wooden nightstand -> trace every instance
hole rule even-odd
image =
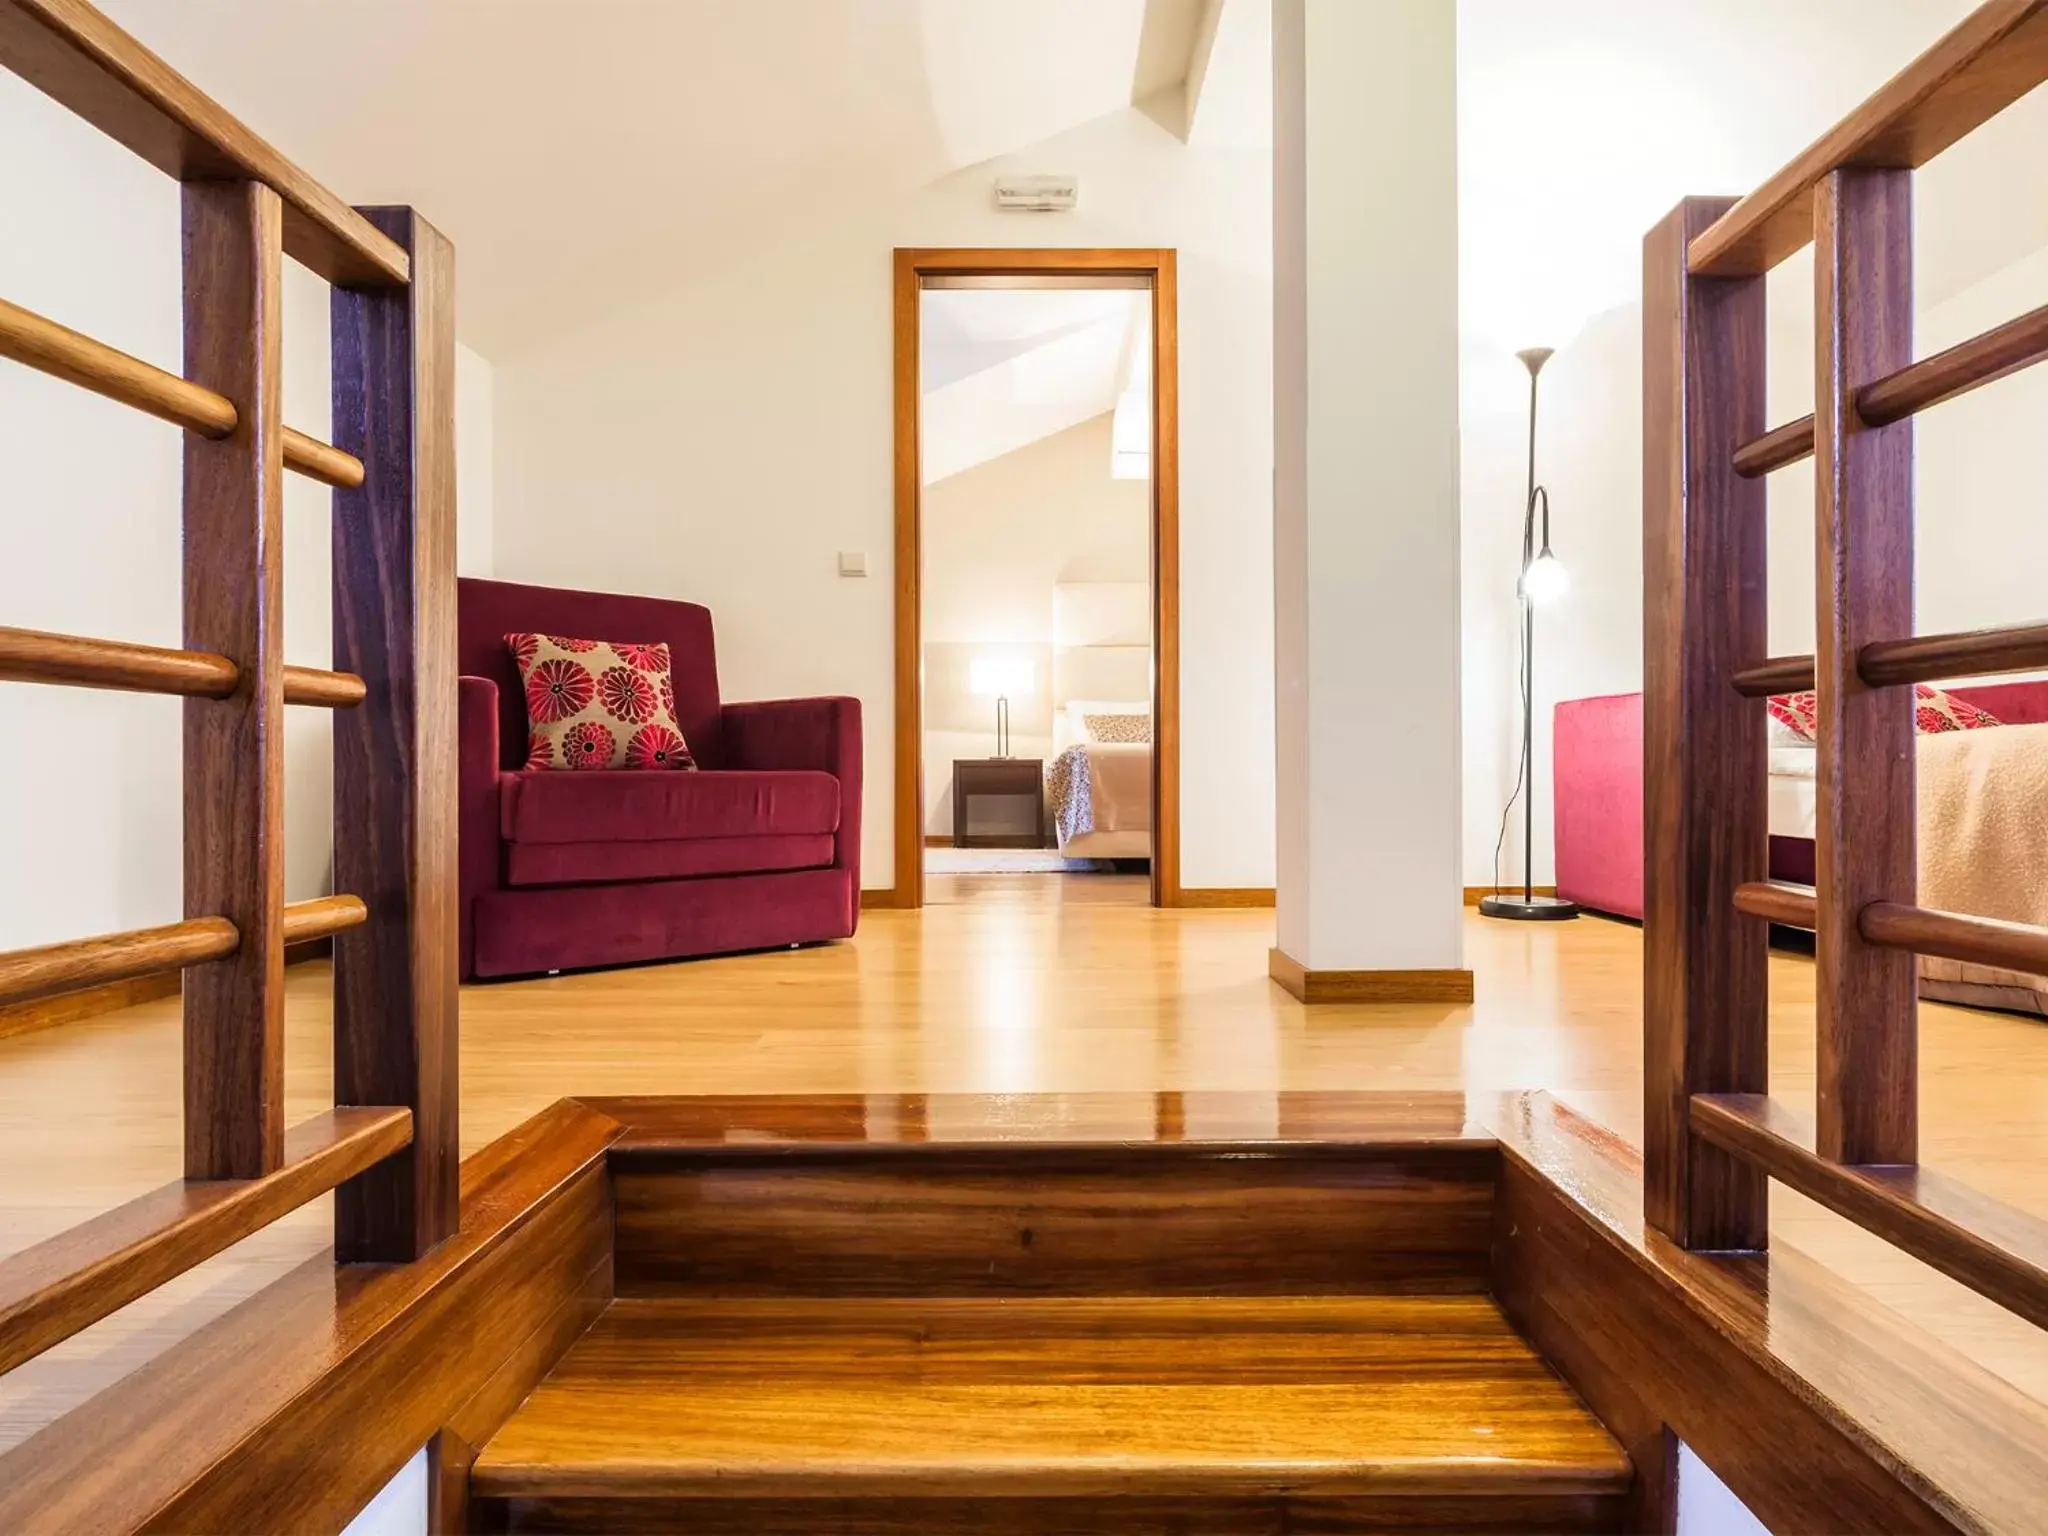
[[[953,767],[954,846],[964,848],[1036,848],[1046,846],[1043,761],[1039,758],[1010,758],[955,760]],[[970,833],[969,799],[983,797],[1019,798],[1029,802],[1029,832]]]

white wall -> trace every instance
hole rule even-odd
[[[967,692],[967,662],[978,648],[1029,648],[1036,661],[1036,688],[1030,697],[1011,700],[1012,754],[1050,758],[1054,749],[1054,588],[1064,582],[1146,582],[1150,558],[1151,482],[1111,478],[1111,413],[1105,414],[927,486],[923,500],[925,685],[925,832],[944,835],[952,830],[951,767],[954,758],[987,756],[992,751],[994,702]]]
[[[1747,192],[1969,10],[1968,0],[1910,0],[1875,8],[1854,0],[1674,0],[1649,8],[1628,0],[1558,0],[1537,12],[1513,0],[1459,0],[1464,672],[1466,882],[1487,884],[1518,753],[1516,584],[1526,452],[1527,377],[1513,351],[1542,343],[1561,348],[1543,372],[1538,474],[1553,496],[1555,549],[1575,578],[1569,597],[1537,615],[1535,879],[1551,879],[1551,715],[1556,700],[1638,689],[1641,681],[1640,271],[1642,234],[1684,195]],[[2030,578],[2048,551],[2048,526],[2032,511],[2048,378],[2025,374],[1920,418],[1920,627],[1959,628],[2039,616]],[[1988,194],[1987,174],[2031,155],[2048,122],[2048,96],[2026,102],[1916,178],[1922,354],[2038,304],[2048,258],[2027,255],[2041,233]],[[1771,651],[1812,648],[1812,477],[1804,465],[1771,477]],[[1811,260],[1802,254],[1770,278],[1769,419],[1797,417],[1812,405]],[[1500,870],[1520,874],[1520,808],[1509,822]]]
[[[866,752],[863,885],[892,884],[891,251],[894,246],[1174,246],[1180,251],[1183,879],[1190,886],[1260,886],[1273,882],[1270,356],[1270,156],[1262,150],[1191,149],[1136,110],[1120,110],[1011,157],[947,177],[900,203],[829,217],[776,244],[677,251],[678,280],[667,292],[531,352],[497,356],[497,572],[508,578],[687,598],[707,604],[717,619],[721,688],[727,698],[850,693],[864,701]],[[996,173],[1050,170],[1079,175],[1081,209],[1059,217],[999,216],[989,205]],[[866,550],[871,578],[838,578],[838,550]]]
[[[181,907],[181,704],[168,698],[0,683],[0,704],[14,748],[0,757],[0,949],[176,920]],[[175,428],[9,362],[0,366],[0,623],[175,646],[180,630],[180,434]],[[0,294],[8,299],[175,372],[182,359],[178,185],[10,75],[0,71],[0,198],[19,218],[0,245]],[[321,667],[331,662],[330,492],[302,476],[286,475],[285,635],[288,660]],[[331,735],[324,710],[290,711],[286,742],[287,895],[295,899],[324,891],[330,873]],[[329,436],[328,287],[308,272],[287,262],[284,301],[285,421],[318,437]],[[457,358],[463,557],[489,563],[490,364],[465,349]]]

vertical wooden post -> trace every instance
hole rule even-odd
[[[1767,1243],[1767,1182],[1757,1169],[1691,1136],[1690,1098],[1704,1092],[1767,1092],[1767,929],[1733,910],[1735,887],[1767,871],[1765,721],[1761,705],[1737,696],[1729,679],[1737,667],[1763,659],[1766,641],[1765,486],[1734,474],[1732,451],[1764,429],[1765,297],[1763,278],[1693,278],[1685,266],[1688,243],[1733,203],[1716,199],[1686,199],[1646,238],[1644,295],[1645,1193],[1648,1224],[1692,1249],[1752,1249]]]
[[[1917,960],[1911,952],[1869,945],[1860,935],[1856,915],[1871,901],[1913,902],[1917,889],[1914,708],[1911,688],[1875,689],[1861,683],[1855,661],[1863,644],[1913,633],[1913,425],[1910,417],[1879,428],[1863,425],[1853,405],[1857,388],[1912,362],[1911,171],[1847,168],[1830,173],[1815,192],[1816,371],[1815,432],[1818,736],[1816,854],[1817,1151],[1846,1163],[1910,1163],[1917,1160]]]
[[[184,909],[187,917],[225,916],[241,936],[234,955],[187,970],[183,982],[185,1177],[200,1180],[256,1177],[280,1167],[283,1154],[282,990],[283,823],[281,294],[282,216],[278,195],[253,180],[187,182],[182,193],[185,374],[235,403],[238,424],[224,439],[184,434],[183,638],[187,648],[227,655],[240,669],[238,691],[226,700],[188,699],[184,706]]]
[[[334,720],[336,887],[364,896],[369,922],[337,937],[335,947],[335,1098],[339,1104],[408,1105],[415,1115],[412,1147],[343,1185],[337,1197],[337,1256],[343,1261],[408,1261],[455,1231],[459,1215],[457,927],[453,250],[446,238],[407,207],[361,210],[411,255],[409,287],[334,291],[332,301],[333,428],[337,443],[366,465],[363,485],[336,495],[333,541],[335,667],[364,677],[368,699]]]

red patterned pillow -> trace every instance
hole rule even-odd
[[[526,769],[695,769],[696,765],[676,722],[669,650],[666,644],[628,644],[519,632],[505,636],[524,683],[531,745]]]
[[[1940,689],[1921,683],[1915,687],[1915,718],[1917,731],[1924,734],[1998,727],[2002,722],[1988,711],[1969,704]]]
[[[2000,726],[2002,722],[1988,711],[1969,704],[1936,687],[1920,683],[1915,688],[1915,722],[1918,733],[1927,734]],[[1772,696],[1766,702],[1770,715],[1784,725],[1803,741],[1814,742],[1817,735],[1817,696],[1813,690],[1798,693]]]

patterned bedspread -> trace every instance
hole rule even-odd
[[[1081,743],[1061,751],[1046,767],[1046,791],[1059,843],[1063,846],[1075,837],[1094,832],[1147,831],[1151,829],[1151,750],[1150,744]]]

